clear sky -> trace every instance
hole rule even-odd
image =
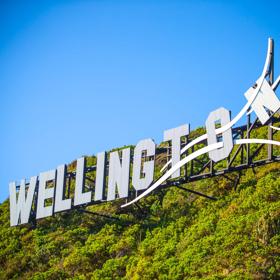
[[[54,168],[63,163],[68,163],[82,155],[88,155],[129,144],[136,144],[140,139],[152,138],[158,143],[162,141],[164,130],[187,123],[191,123],[191,129],[204,125],[209,112],[222,106],[231,110],[234,116],[246,102],[243,93],[251,86],[261,73],[265,58],[268,36],[275,39],[275,61],[276,75],[280,74],[280,26],[278,1],[110,1],[27,1],[0,0],[0,126],[1,130],[0,147],[0,202],[8,197],[8,182],[32,176]]]

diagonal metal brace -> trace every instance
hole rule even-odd
[[[95,212],[90,211],[85,209],[76,209],[80,212],[90,214],[95,216],[99,216],[105,218],[113,220],[122,221],[120,218],[107,215]]]
[[[176,186],[176,187],[182,190],[187,191],[194,194],[207,198],[211,200],[215,200],[214,201],[218,200],[217,198],[210,196],[207,195],[193,190],[177,185]]]

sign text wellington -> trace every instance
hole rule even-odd
[[[280,80],[280,76],[274,83],[268,82],[267,78],[271,65],[273,40],[269,39],[268,51],[263,71],[253,87],[245,92],[246,104],[236,116],[232,118],[229,110],[222,107],[210,113],[205,123],[206,133],[188,143],[181,149],[181,139],[188,136],[190,132],[189,123],[164,131],[163,136],[163,141],[168,141],[171,145],[171,158],[162,169],[162,176],[154,182],[156,143],[151,139],[144,139],[138,142],[134,149],[128,148],[108,153],[104,152],[98,152],[94,182],[94,189],[88,189],[85,183],[86,179],[86,158],[82,157],[77,160],[75,175],[74,198],[66,197],[66,188],[67,166],[63,164],[54,169],[30,178],[29,182],[23,179],[18,187],[15,181],[9,184],[10,196],[10,222],[11,226],[28,223],[30,219],[31,212],[35,210],[36,219],[44,218],[62,211],[66,211],[79,206],[89,204],[93,201],[111,201],[117,198],[128,198],[130,185],[141,194],[126,203],[123,207],[132,204],[147,195],[170,178],[174,179],[180,177],[180,169],[190,161],[204,154],[208,154],[211,161],[217,162],[227,158],[235,145],[240,145],[252,143],[259,143],[273,145],[280,145],[277,141],[262,139],[234,138],[232,131],[234,125],[240,120],[242,116],[254,112],[260,123],[267,124],[271,118],[280,108],[280,102],[275,92]],[[186,151],[202,141],[207,141],[207,145],[182,158]],[[217,123],[221,125],[217,128]]]

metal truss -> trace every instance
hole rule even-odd
[[[275,154],[274,151],[273,145],[266,145],[267,147],[266,156],[256,159],[256,156],[260,156],[260,151],[265,148],[265,144],[256,144],[259,146],[253,152],[251,149],[250,144],[241,144],[223,162],[225,166],[221,167],[221,162],[215,163],[211,160],[207,159],[194,159],[187,165],[183,171],[184,175],[176,179],[167,181],[162,187],[179,186],[187,183],[222,175],[228,179],[233,180],[225,174],[232,172],[239,172],[244,169],[252,168],[274,162],[280,162],[280,154]],[[247,117],[247,124],[233,129],[233,139],[245,138],[249,139],[252,130],[267,126],[267,139],[272,140],[278,131],[276,130],[272,131],[271,124],[280,122],[280,117],[272,117],[269,122],[269,125],[262,125],[256,118],[252,123],[250,119],[250,114]],[[170,156],[167,156],[167,161],[170,160]],[[206,141],[201,144],[207,145]],[[166,155],[170,155],[168,151]]]

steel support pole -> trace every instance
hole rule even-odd
[[[250,144],[246,144],[246,163],[248,166],[251,162],[250,153]],[[246,135],[247,137],[245,138],[249,139],[250,137],[250,132],[251,120],[251,116],[250,113],[247,117],[247,135]]]
[[[269,84],[272,85],[274,81],[274,42],[272,39],[271,57],[270,65],[269,70]],[[272,160],[273,156],[273,147],[270,143],[267,147],[267,154],[268,160]],[[273,138],[273,132],[271,127],[273,124],[273,122],[271,121],[269,121],[268,126],[268,140],[272,140]]]

